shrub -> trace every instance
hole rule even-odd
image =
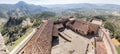
[[[113,35],[115,35],[115,29],[116,29],[114,25],[115,24],[109,23],[111,22],[106,22],[104,26],[106,28],[110,30],[111,33],[112,31]]]
[[[100,19],[104,21],[106,21],[106,18],[104,16],[98,15],[100,16],[94,16],[94,18]]]
[[[120,42],[120,38],[116,39]]]
[[[39,18],[48,18],[56,16],[55,15],[55,13],[53,12],[46,11],[42,12],[39,16]]]

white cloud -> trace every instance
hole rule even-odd
[[[35,5],[48,4],[63,4],[76,3],[98,3],[111,4],[120,4],[120,0],[1,0],[0,3],[8,3],[13,4],[18,2],[19,1],[24,1],[28,3],[37,4]]]

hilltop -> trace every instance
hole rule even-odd
[[[39,13],[47,9],[48,8],[43,7],[39,5],[28,4],[22,1],[19,2],[15,4],[0,4],[0,8],[1,6],[0,11],[0,17],[3,18],[9,18],[10,16],[15,17],[29,16]]]
[[[85,3],[71,4],[63,4],[49,5],[41,5],[27,4],[26,2],[20,1],[18,3],[14,4],[0,4],[0,8],[1,6],[0,11],[0,18],[9,18],[10,16],[14,17],[18,17],[27,16],[28,17],[35,16],[35,15],[40,13],[44,11],[51,11],[57,13],[58,15],[61,14],[63,16],[65,13],[78,12],[76,13],[83,12],[86,14],[88,14],[92,13],[93,15],[96,14],[102,14],[106,15],[107,14],[111,14],[120,15],[120,10],[119,12],[120,6],[120,5],[110,4],[95,4]]]

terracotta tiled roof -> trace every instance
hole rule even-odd
[[[52,37],[53,23],[52,21],[48,21],[43,23],[42,23],[40,27],[30,40],[31,41],[27,42],[27,43],[24,48],[23,46],[23,50],[22,48],[21,51],[17,54],[23,54],[21,53],[26,54],[50,54],[51,52],[51,47]]]
[[[83,35],[86,35],[90,33],[94,32],[94,34],[98,34],[97,33],[99,26],[85,21],[81,21],[75,20],[75,22],[74,23],[68,22],[66,24],[67,27],[69,27],[75,31]]]

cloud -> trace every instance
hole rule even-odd
[[[119,1],[120,3],[120,0],[1,0],[0,3],[7,3],[12,4],[16,3],[20,1],[24,1],[28,3],[37,4],[35,5],[48,4],[64,4],[77,3],[99,3],[110,4],[120,4]]]

